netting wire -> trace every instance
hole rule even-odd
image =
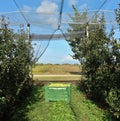
[[[58,28],[55,30],[53,32],[49,37],[47,41],[48,41],[47,45],[46,46],[43,50],[43,51],[40,52],[41,46],[39,46],[38,50],[37,48],[37,53],[35,55],[35,61],[37,62],[42,55],[44,54],[48,47],[50,43],[50,42],[56,34],[54,34],[58,31],[60,31],[62,35],[65,40],[68,40],[67,36],[71,35],[70,34],[66,35],[61,28],[61,24],[63,11],[64,0],[61,0],[61,4],[60,9],[58,21]],[[20,8],[18,4],[17,4],[15,0],[13,0],[16,6],[25,20],[27,24],[29,23],[27,19],[27,18],[23,12]],[[105,4],[107,1],[108,0],[105,0],[100,6],[98,10],[97,9],[97,14]],[[87,22],[89,23],[89,19]],[[31,39],[33,39],[32,37]]]
[[[53,32],[50,37],[46,46],[42,52],[41,53],[40,55],[40,50],[41,46],[39,46],[39,47],[36,54],[35,55],[33,61],[36,63],[43,54],[44,54],[48,47],[50,43],[50,42],[54,35],[57,30],[53,31]],[[22,16],[26,22],[27,23],[27,27],[30,27],[30,25],[26,17],[20,8],[16,1],[17,0],[13,0],[16,6],[20,12]],[[58,24],[59,27],[61,23],[61,19],[59,23],[58,22],[59,26]],[[62,14],[61,11],[60,14]],[[31,34],[27,35],[30,36],[30,35]],[[63,1],[64,0],[62,0],[62,1]],[[62,6],[62,5],[61,4],[61,6]],[[62,9],[61,8],[61,10],[62,10]],[[29,41],[30,41],[30,40],[29,39]]]
[[[58,28],[55,30],[53,32],[50,37],[48,41],[48,43],[46,47],[42,53],[37,57],[39,58],[36,58],[35,62],[36,61],[44,54],[48,47],[50,43],[50,42],[55,34],[56,32],[60,30],[62,33],[63,34],[62,30],[60,29],[61,25],[62,16],[63,8],[64,0],[61,0],[61,5],[59,15],[58,24]],[[64,35],[64,37],[65,37],[65,36]]]
[[[16,1],[17,0],[13,0],[13,1],[20,12],[27,24],[29,24],[28,20],[27,19],[22,11]]]
[[[34,62],[37,62],[45,52],[47,49],[49,45],[51,40],[52,40],[53,37],[56,32],[57,31],[59,30],[54,30],[49,39],[47,44],[45,48],[41,53],[38,57],[38,55],[40,50],[40,46],[39,49],[38,51],[37,49],[37,52],[35,56]]]

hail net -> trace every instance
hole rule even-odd
[[[74,37],[79,36],[79,37],[84,35],[85,33],[85,31],[77,31],[72,33],[68,33],[67,29],[69,28],[69,24],[77,25],[80,24],[86,24],[88,21],[90,25],[91,24],[97,24],[92,21],[93,16],[97,13],[101,16],[103,12],[104,14],[106,23],[106,26],[111,27],[114,25],[116,27],[117,24],[115,18],[116,18],[115,15],[114,11],[87,11],[88,17],[86,18],[81,18],[76,20],[78,21],[73,21],[70,16],[74,16],[74,12],[72,13],[67,12],[63,12],[62,17],[60,29],[61,31],[58,30],[58,24],[59,16],[59,12],[48,13],[32,11],[22,11],[22,12],[28,21],[30,25],[30,32],[31,42],[33,49],[34,55],[33,59],[39,60],[38,59],[40,58],[47,48],[49,44],[50,40],[62,40],[69,39],[69,37],[74,36]],[[24,25],[25,28],[27,24],[25,20],[21,14],[21,12],[19,11],[14,11],[12,12],[0,13],[0,16],[4,16],[8,18],[8,20],[10,28],[12,28],[16,30],[18,29],[20,25]],[[79,12],[82,14],[82,13],[80,10]]]

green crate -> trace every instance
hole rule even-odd
[[[48,101],[68,101],[69,103],[70,99],[70,84],[62,83],[52,83],[45,86],[45,100]]]

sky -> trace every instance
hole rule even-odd
[[[11,24],[13,24],[13,28],[19,27],[17,26],[22,23],[26,26],[27,22],[29,22],[31,26],[30,31],[31,33],[40,34],[51,34],[55,31],[55,34],[61,34],[61,31],[57,31],[59,19],[59,15],[61,3],[61,0],[0,0],[0,15],[4,15],[9,17]],[[60,26],[63,32],[66,32],[68,26],[68,22],[72,22],[71,21],[68,16],[68,14],[73,14],[72,4],[73,5],[80,11],[88,10],[90,14],[92,14],[94,10],[105,10],[106,12],[105,16],[106,14],[107,22],[109,23],[113,23],[114,15],[114,9],[118,8],[118,5],[120,2],[119,0],[106,0],[106,3],[105,0],[64,0],[62,18],[61,22],[61,26]],[[38,61],[38,63],[44,63],[61,64],[66,63],[73,64],[80,63],[76,60],[72,59],[71,55],[73,55],[73,51],[72,53],[71,48],[68,44],[64,37],[62,39],[56,40],[51,39],[51,40],[48,47],[43,55],[42,55]],[[47,41],[37,41],[33,40],[33,46],[36,48],[34,54],[36,57],[40,55],[45,49],[48,44],[48,39],[45,40]],[[23,11],[29,11],[29,14],[24,13],[26,20],[24,18],[20,13],[14,11],[19,11],[19,8]],[[108,28],[108,32],[110,29],[110,24],[107,25]],[[119,33],[117,28],[116,30],[117,34]],[[101,6],[105,1],[105,3],[101,8]],[[19,7],[16,6],[15,1]]]

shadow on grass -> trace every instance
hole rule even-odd
[[[70,74],[79,75],[81,75],[81,72],[70,72]]]
[[[30,106],[35,103],[39,101],[41,101],[45,98],[43,98],[44,94],[43,93],[43,88],[42,90],[43,86],[33,86],[32,90],[29,96],[25,98],[27,99],[23,100],[21,104],[17,106],[13,113],[13,115],[9,121],[29,121],[28,117],[27,116],[28,111],[30,110]]]

